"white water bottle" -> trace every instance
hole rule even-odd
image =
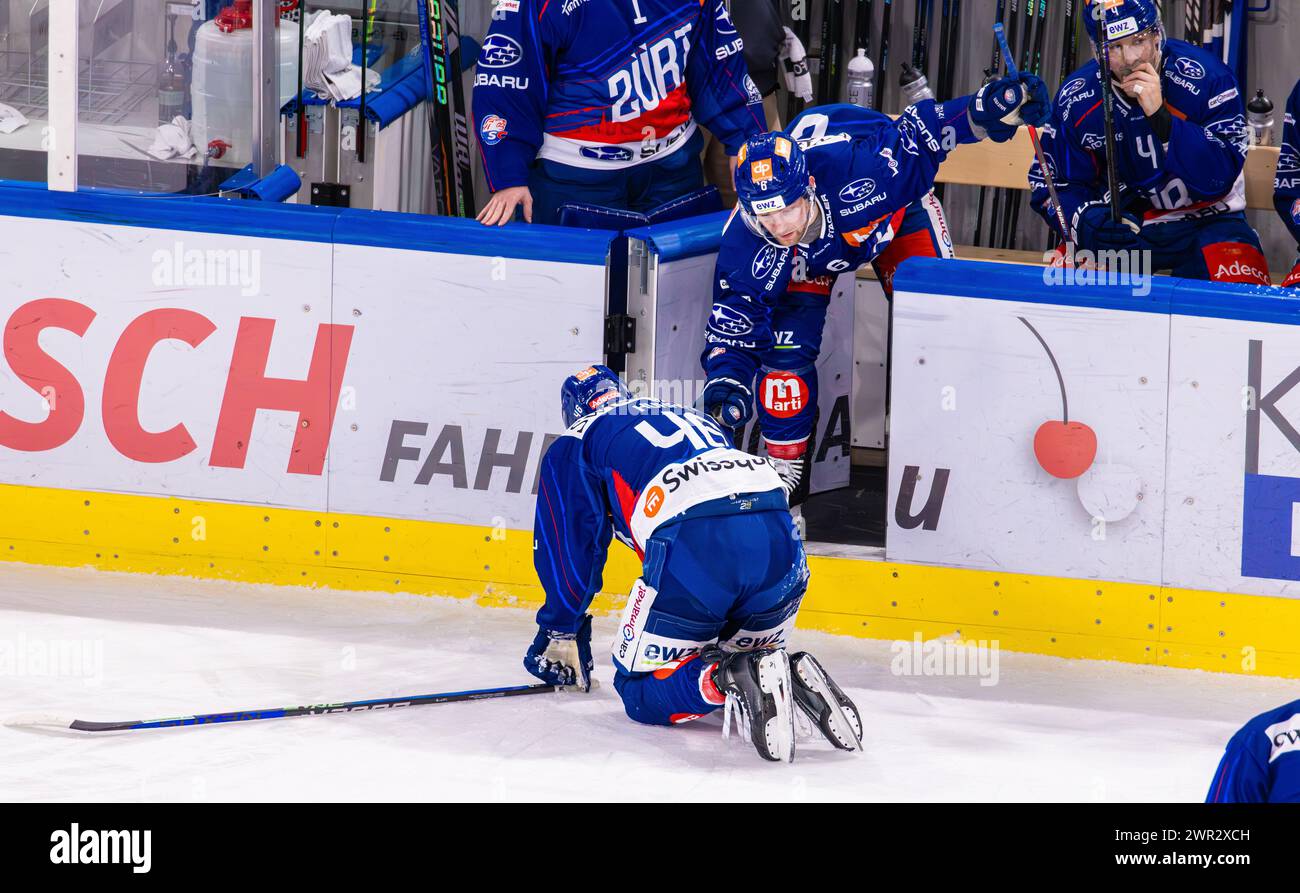
[[[873,108],[873,100],[874,65],[867,56],[865,49],[858,49],[855,57],[849,61],[847,68],[846,91],[846,102],[864,108]]]

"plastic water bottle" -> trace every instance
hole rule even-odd
[[[902,93],[904,107],[915,105],[924,100],[935,98],[933,93],[923,72],[914,67],[909,63],[903,62],[899,83]]]
[[[864,49],[858,49],[855,57],[849,61],[847,68],[846,91],[846,102],[864,108],[873,108],[873,95],[874,65],[868,57]]]
[[[251,22],[251,4],[238,0],[235,5],[227,7],[215,18],[202,25],[196,32],[192,84],[192,135],[201,157],[216,140],[228,145],[224,162],[237,168],[250,160],[253,140],[253,58],[256,47]],[[297,87],[297,58],[298,24],[287,20],[277,20],[276,41],[278,48],[278,98],[281,106],[295,94]]]
[[[1273,102],[1265,94],[1261,88],[1247,106],[1247,118],[1250,128],[1252,145],[1267,146],[1272,145],[1273,139],[1273,130],[1275,122]]]

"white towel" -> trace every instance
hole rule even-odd
[[[29,123],[27,118],[23,114],[13,107],[0,102],[0,134],[8,134],[15,131]]]
[[[199,152],[193,144],[190,132],[190,121],[182,116],[176,116],[171,123],[159,126],[156,132],[154,141],[147,151],[150,155],[161,160],[168,160],[178,158],[193,159]]]
[[[319,95],[337,101],[355,98],[361,93],[361,67],[352,64],[353,50],[351,38],[352,20],[350,16],[321,10],[309,21],[304,37],[303,83],[305,87]],[[380,74],[368,68],[366,82],[367,92],[377,89],[381,81]]]

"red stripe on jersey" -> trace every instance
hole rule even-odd
[[[656,108],[628,121],[614,122],[603,120],[598,124],[568,129],[548,129],[548,133],[563,138],[598,143],[620,144],[639,141],[645,138],[645,127],[653,128],[655,138],[664,137],[690,119],[691,99],[684,84],[672,90]]]

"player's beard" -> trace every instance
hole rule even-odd
[[[1126,64],[1122,62],[1117,65],[1112,56],[1111,72],[1113,81],[1117,85],[1123,81],[1139,67],[1144,64],[1150,65],[1155,72],[1160,73],[1164,41],[1163,34],[1158,34],[1152,42],[1152,48],[1143,57],[1133,60]]]

